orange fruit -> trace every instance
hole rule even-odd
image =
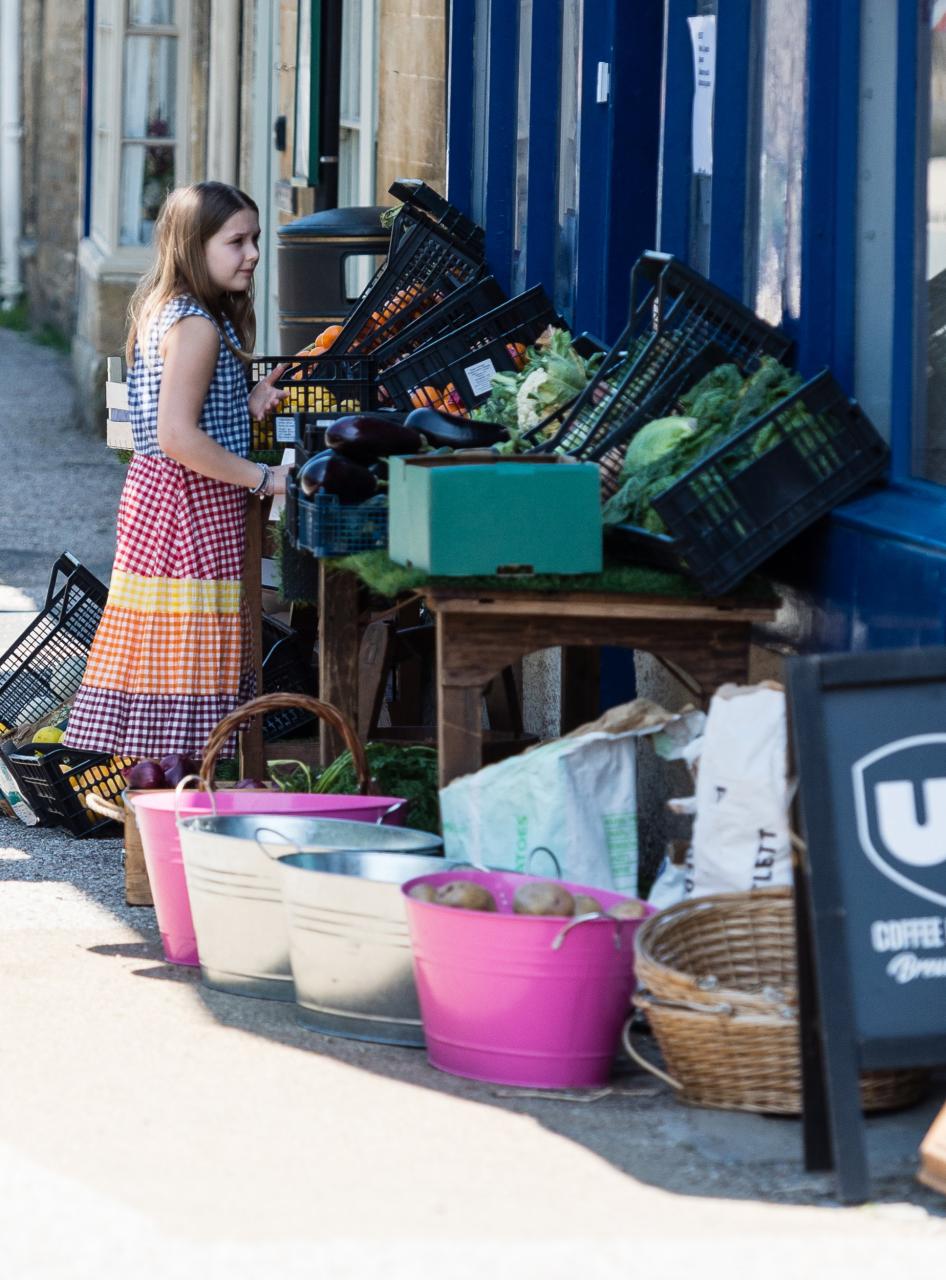
[[[412,406],[416,408],[430,407],[439,408],[443,406],[443,393],[431,385],[425,385],[411,389],[409,394]]]

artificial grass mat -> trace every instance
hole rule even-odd
[[[488,589],[492,591],[584,592],[650,595],[657,597],[700,598],[704,594],[696,583],[682,575],[651,567],[618,562],[606,563],[602,572],[594,574],[460,577],[431,577],[423,572],[394,563],[383,549],[357,554],[329,561],[330,567],[351,572],[377,594],[389,597],[430,587],[465,589]],[[769,602],[775,599],[771,585],[762,575],[755,574],[748,579],[728,597],[750,599],[756,602]]]

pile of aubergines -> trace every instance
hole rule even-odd
[[[406,414],[389,411],[353,414],[335,420],[326,430],[324,439],[326,448],[311,457],[298,471],[297,481],[303,494],[309,498],[319,493],[335,494],[343,503],[359,503],[377,495],[387,480],[387,460],[390,456],[418,454],[432,450],[477,449],[489,448],[506,438],[503,426],[445,414],[429,408],[420,408]]]

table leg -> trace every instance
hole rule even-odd
[[[440,785],[444,786],[455,778],[478,770],[482,763],[482,695],[486,682],[478,675],[471,673],[469,683],[457,683],[456,673],[451,673],[448,684],[445,666],[446,649],[452,633],[451,622],[443,614],[438,614],[436,620],[437,662],[437,719]]]
[[[262,643],[261,624],[262,558],[264,519],[268,514],[269,505],[252,498],[247,504],[243,582],[250,623],[252,654],[252,667],[255,673],[257,694],[262,694]],[[240,768],[244,777],[265,778],[265,767],[263,737],[263,718],[256,715],[239,737]]]
[[[327,572],[324,562],[319,562],[319,697],[332,704],[355,726],[358,721],[358,673],[359,651],[358,612],[358,579],[348,572]],[[323,721],[320,730],[320,758],[324,768],[344,750],[342,739]]]

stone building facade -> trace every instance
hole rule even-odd
[[[23,211],[24,284],[30,322],[53,326],[71,339],[79,391],[78,412],[90,425],[102,422],[105,359],[123,348],[128,298],[151,255],[147,245],[126,234],[115,206],[123,196],[127,101],[123,82],[133,15],[160,41],[177,41],[176,98],[182,118],[176,121],[174,184],[214,177],[239,183],[260,203],[267,246],[256,285],[270,342],[275,338],[275,232],[279,225],[314,208],[315,191],[293,180],[291,167],[299,0],[132,0],[96,0],[93,22],[82,0],[22,0]],[[369,196],[350,203],[385,203],[394,177],[416,176],[443,190],[445,166],[445,57],[447,0],[341,0],[350,42],[363,30],[371,33],[372,47],[359,60],[362,76],[368,67],[375,94],[368,117],[361,122],[363,145],[372,148],[371,180],[360,185]],[[274,128],[279,115],[287,118],[286,150],[274,152]],[[161,139],[148,136],[147,152],[153,155]]]

